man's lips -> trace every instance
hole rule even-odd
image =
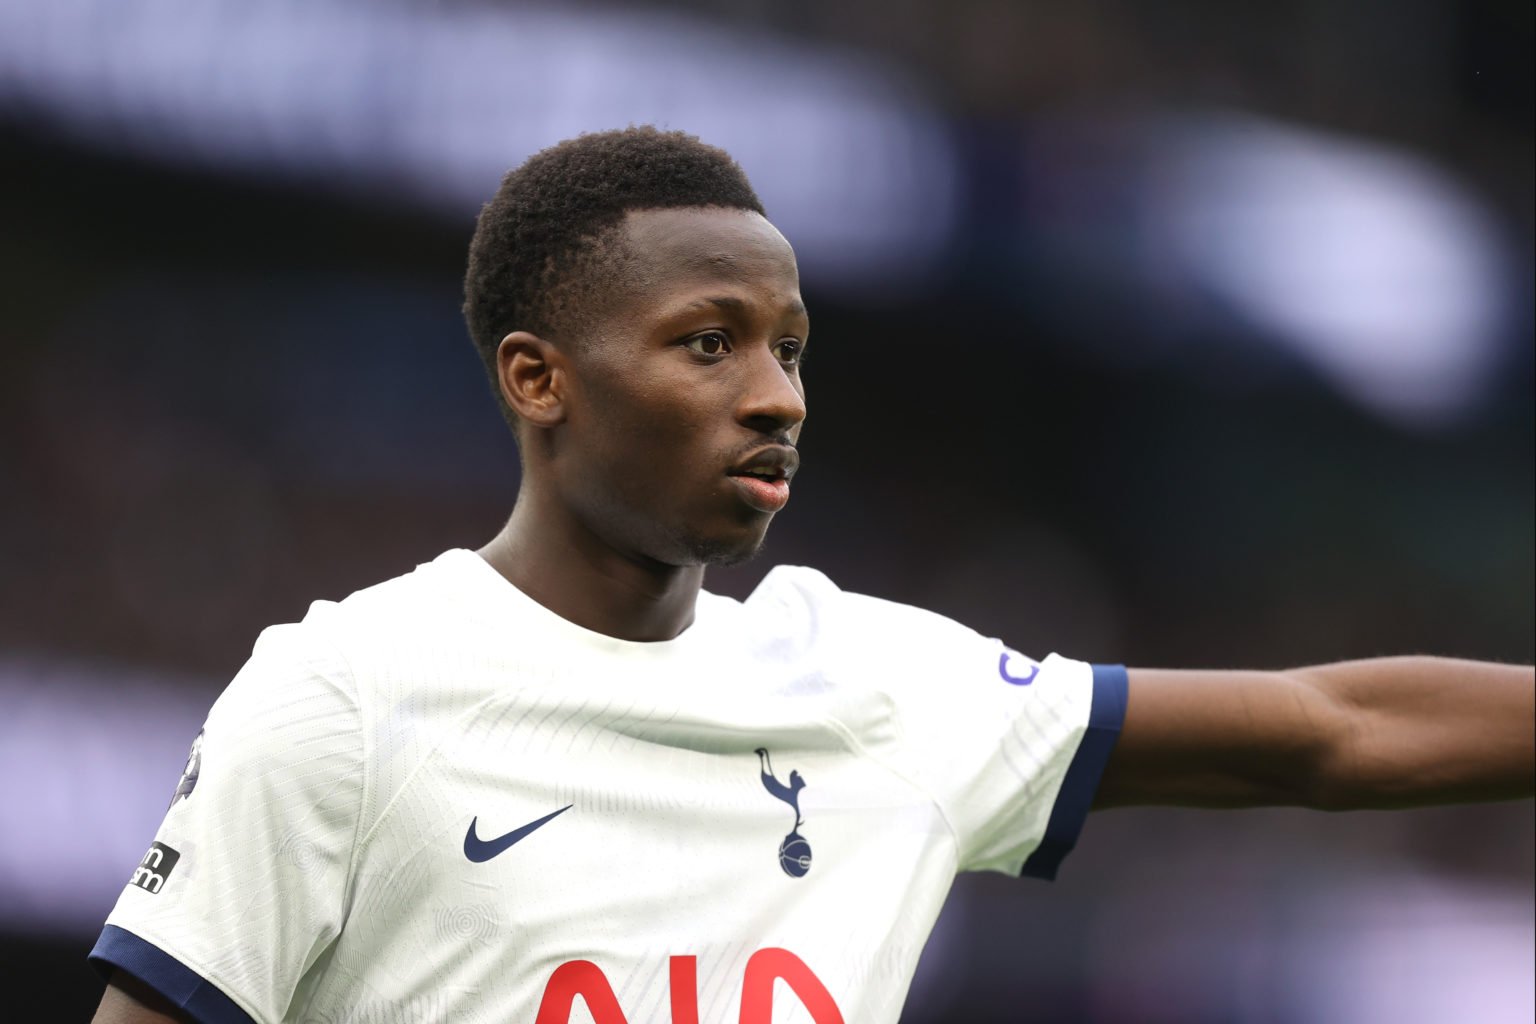
[[[742,474],[731,474],[730,478],[737,487],[744,503],[762,512],[773,513],[782,509],[788,503],[790,490],[788,480],[782,477],[770,479]]]
[[[795,449],[787,445],[772,444],[755,450],[730,469],[727,474],[737,486],[744,502],[759,511],[771,513],[781,510],[789,500],[789,480],[798,469],[799,457]]]

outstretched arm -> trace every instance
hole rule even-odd
[[[91,1024],[185,1024],[193,1019],[174,1006],[162,995],[136,978],[120,971],[114,971]]]
[[[1426,657],[1399,657],[1340,663],[1279,672],[1197,671],[1132,669],[1123,731],[1099,787],[1095,807],[1149,804],[1219,807],[1295,805],[1338,810],[1531,797],[1536,789],[1536,673],[1529,667]]]

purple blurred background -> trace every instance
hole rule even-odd
[[[711,0],[582,7],[429,0],[13,0],[0,6],[0,243],[6,311],[0,355],[0,703],[0,976],[29,1019],[87,1019],[101,991],[83,956],[157,824],[202,715],[264,626],[493,534],[511,506],[517,463],[456,310],[473,215],[510,165],[575,132],[645,121],[695,132],[738,156],[798,252],[814,325],[803,481],[760,562],[712,576],[711,587],[743,596],[774,561],[813,563],[848,588],[935,608],[1027,651],[1142,665],[1273,667],[1405,651],[1531,662],[1536,501],[1533,477],[1533,8],[1527,1],[1279,0],[1275,3]],[[1526,803],[1389,814],[1136,810],[1096,816],[1054,886],[991,876],[960,878],[915,982],[905,1022],[1528,1022],[1533,1018],[1533,806]]]

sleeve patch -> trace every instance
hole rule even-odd
[[[140,888],[152,894],[159,894],[171,872],[180,859],[180,852],[156,840],[145,854],[130,880],[129,884]]]

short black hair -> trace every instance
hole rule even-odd
[[[505,176],[495,196],[482,208],[470,246],[465,285],[464,315],[504,415],[515,426],[516,420],[502,397],[497,376],[497,348],[508,332],[526,330],[558,343],[576,343],[586,325],[585,317],[602,298],[601,290],[618,276],[622,254],[609,242],[628,211],[688,207],[723,207],[765,213],[761,203],[741,168],[726,152],[684,132],[632,126],[625,129],[583,134],[540,151]]]

